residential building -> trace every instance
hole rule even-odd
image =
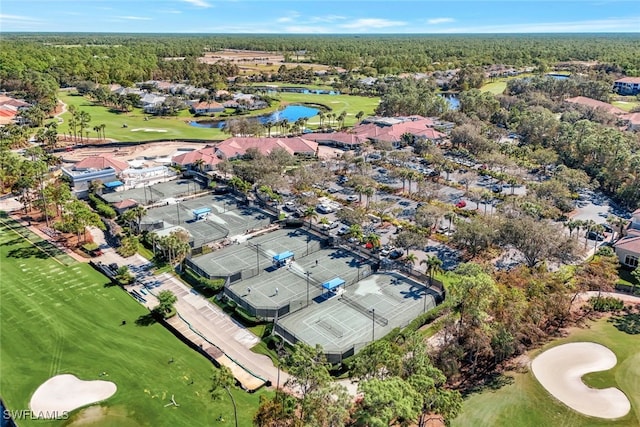
[[[636,95],[640,94],[640,77],[625,77],[614,82],[613,91],[621,95]]]
[[[610,114],[616,115],[618,116],[626,114],[626,112],[608,103],[593,99],[587,97],[580,96],[576,97],[565,99],[566,102],[581,105],[595,109],[600,109],[605,111]]]
[[[194,114],[208,114],[220,112],[223,112],[225,108],[221,103],[215,102],[209,101],[211,102],[199,102],[194,104],[191,108]]]
[[[624,237],[616,242],[614,245],[614,249],[620,263],[625,266],[630,268],[634,268],[638,267],[638,261],[640,258],[640,208],[632,213],[632,217]]]
[[[305,134],[304,138],[311,141],[314,141],[321,145],[325,145],[339,147],[351,150],[357,149],[368,140],[366,138],[356,134],[345,132],[333,132],[331,133],[315,133]]]

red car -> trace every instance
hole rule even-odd
[[[462,208],[466,207],[466,201],[462,200],[459,201],[454,205],[458,208]]]

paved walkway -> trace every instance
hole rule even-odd
[[[138,253],[128,258],[122,258],[106,242],[101,230],[90,228],[94,241],[100,245],[103,251],[103,255],[95,259],[106,264],[115,263],[128,266],[137,279],[137,283],[127,287],[128,291],[135,291],[144,296],[146,300],[145,306],[151,309],[157,305],[157,299],[152,295],[164,290],[171,290],[178,299],[176,309],[179,315],[169,320],[170,325],[214,358],[218,362],[230,368],[239,382],[248,390],[255,390],[268,381],[273,385],[277,385],[278,371],[269,357],[254,353],[249,349],[261,340],[241,325],[234,321],[216,305],[209,302],[171,274],[165,273],[155,276],[148,271],[152,264]],[[280,384],[284,384],[288,377],[285,373],[280,372]]]

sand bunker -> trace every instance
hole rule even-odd
[[[623,417],[630,411],[630,402],[624,393],[617,388],[595,389],[589,387],[583,383],[582,378],[587,373],[603,371],[610,369],[616,365],[617,361],[615,354],[607,348],[599,344],[587,342],[580,342],[561,345],[546,351],[534,359],[532,363],[532,371],[538,380],[549,393],[569,407],[585,415],[601,418],[612,419]]]
[[[112,396],[116,392],[117,388],[113,382],[105,381],[85,381],[78,379],[75,375],[65,374],[53,377],[40,385],[33,395],[30,402],[30,409],[41,418],[55,418],[61,416],[62,414],[84,406],[104,400]]]
[[[161,129],[143,128],[137,128],[135,129],[131,129],[131,132],[141,132],[139,131],[146,132],[167,132],[167,130],[165,129]]]

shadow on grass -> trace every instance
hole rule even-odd
[[[8,252],[8,257],[13,258],[33,258],[33,257],[41,259],[45,259],[50,258],[50,256],[36,247],[34,246],[30,246],[26,247],[18,248],[12,250]]]
[[[620,331],[631,335],[635,335],[640,334],[640,313],[629,313],[631,314],[620,315],[608,320],[613,323],[614,327]]]
[[[487,376],[482,382],[467,389],[462,392],[464,397],[476,393],[481,393],[485,391],[496,391],[500,389],[505,386],[513,384],[515,381],[513,377],[499,373],[492,373]]]
[[[159,313],[157,311],[153,310],[152,311],[146,314],[140,316],[136,319],[135,324],[138,326],[150,326],[158,322],[159,317]]]

